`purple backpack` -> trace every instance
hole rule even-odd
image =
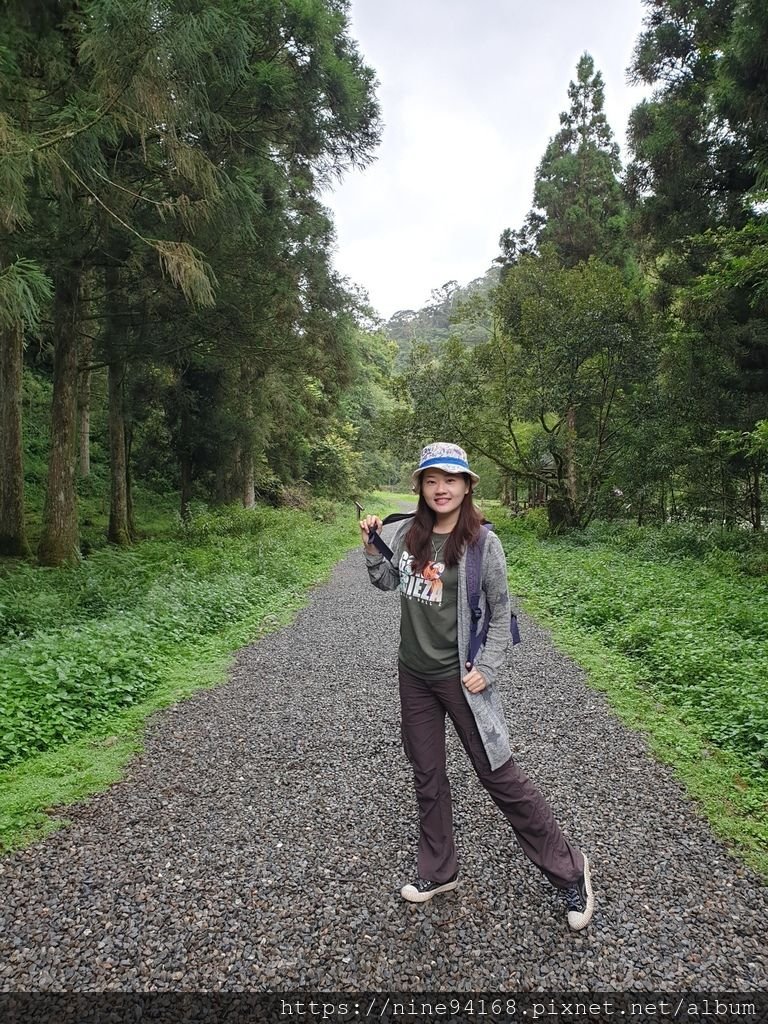
[[[493,529],[492,523],[483,522],[484,528],[468,548],[466,560],[467,595],[471,613],[470,636],[468,663],[473,664],[481,648],[486,642],[489,625],[488,619],[479,631],[478,624],[482,616],[480,605],[480,598],[482,571],[482,559],[488,532]],[[391,564],[394,554],[377,532],[370,532],[369,540]],[[516,614],[511,611],[510,630],[513,645],[520,643],[520,634]],[[389,524],[413,517],[413,513],[388,515],[383,521],[383,525]]]

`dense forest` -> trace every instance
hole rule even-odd
[[[397,481],[421,444],[439,435],[453,437],[486,467],[483,492],[519,509],[544,504],[552,532],[583,527],[595,518],[631,518],[639,524],[682,521],[761,530],[768,449],[768,96],[763,60],[768,44],[768,15],[760,4],[650,1],[629,74],[654,90],[632,113],[625,167],[604,112],[604,83],[588,53],[579,60],[559,125],[537,168],[530,211],[523,224],[502,230],[497,265],[465,287],[447,281],[420,311],[405,310],[379,325],[362,292],[332,269],[333,223],[320,195],[331,180],[374,159],[381,128],[375,78],[350,35],[346,0],[230,0],[208,4],[68,0],[60,5],[11,1],[0,14],[0,550],[48,565],[76,564],[83,552],[77,497],[101,486],[109,496],[108,542],[129,547],[139,535],[135,491],[175,495],[183,518],[191,504],[303,503],[310,494],[342,498]]]
[[[0,348],[0,551],[23,556],[28,550],[25,484],[44,491],[36,553],[44,565],[71,563],[80,557],[77,495],[92,473],[109,474],[109,541],[128,546],[137,535],[133,487],[178,491],[184,516],[193,497],[216,503],[270,499],[287,483],[341,493],[363,482],[369,464],[360,461],[378,391],[394,356],[386,344],[360,340],[361,325],[371,319],[365,302],[331,267],[333,225],[318,196],[327,181],[371,159],[380,133],[374,76],[349,36],[345,4],[253,1],[210,4],[81,2],[59,4],[9,3],[0,14],[3,72],[0,87]],[[48,407],[50,431],[38,430],[40,406]]]
[[[500,285],[489,289],[471,285],[464,294],[451,282],[424,311],[398,314],[387,326],[390,336],[401,342],[408,328],[414,345],[400,384],[412,401],[413,417],[403,416],[405,444],[415,444],[418,431],[453,435],[493,467],[499,493],[516,508],[546,503],[551,530],[584,526],[594,518],[632,517],[638,524],[685,521],[761,530],[764,520],[762,493],[768,461],[768,222],[766,218],[768,115],[762,54],[768,41],[768,19],[753,6],[673,4],[649,3],[647,27],[637,44],[631,75],[656,89],[633,113],[629,129],[633,157],[624,171],[605,115],[603,79],[587,53],[579,61],[558,132],[550,142],[537,170],[531,211],[521,226],[501,233]]]

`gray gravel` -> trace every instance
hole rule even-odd
[[[477,782],[453,733],[448,746],[462,877],[460,889],[420,906],[403,903],[397,890],[415,874],[416,810],[408,766],[400,749],[395,665],[398,599],[370,588],[359,551],[341,562],[292,625],[239,652],[228,685],[201,693],[151,719],[145,752],[131,763],[122,782],[70,812],[71,826],[0,863],[0,989],[7,990],[455,990],[751,990],[768,988],[767,888],[716,841],[670,772],[650,757],[642,740],[615,720],[602,696],[587,689],[579,668],[554,649],[547,633],[522,616],[523,644],[513,652],[504,689],[516,757],[550,799],[566,832],[590,854],[598,906],[592,926],[578,935],[568,931],[562,902],[517,847],[509,827]]]

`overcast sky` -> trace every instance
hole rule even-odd
[[[625,131],[628,114],[644,93],[626,84],[626,70],[642,24],[643,8],[640,0],[351,0],[351,32],[378,78],[384,130],[376,161],[364,171],[350,173],[324,201],[334,212],[338,241],[336,268],[365,289],[378,313],[387,318],[399,309],[423,307],[433,289],[454,278],[463,284],[483,274],[498,254],[498,239],[504,227],[519,227],[531,204],[535,171],[549,140],[559,128],[558,114],[568,107],[567,88],[582,52],[590,52],[606,83],[606,112],[625,160]]]

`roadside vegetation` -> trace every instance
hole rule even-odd
[[[159,519],[163,534],[126,550],[108,546],[95,552],[78,567],[46,570],[19,562],[0,571],[0,704],[4,725],[0,739],[0,847],[10,849],[56,826],[45,809],[73,802],[119,778],[122,765],[140,746],[144,722],[155,709],[174,703],[198,689],[223,682],[234,650],[288,621],[305,602],[308,588],[326,577],[337,560],[358,541],[355,505],[315,498],[306,510],[260,506],[251,511],[233,506],[216,510],[194,504],[188,520]]]
[[[507,553],[511,591],[519,596],[523,609],[548,626],[557,645],[572,655],[586,670],[590,685],[602,690],[626,723],[646,734],[654,754],[671,764],[720,837],[729,842],[743,859],[768,876],[768,642],[768,542],[746,531],[705,530],[683,526],[639,527],[632,524],[599,524],[555,538],[547,537],[544,513],[512,518],[495,509],[492,515]]]

